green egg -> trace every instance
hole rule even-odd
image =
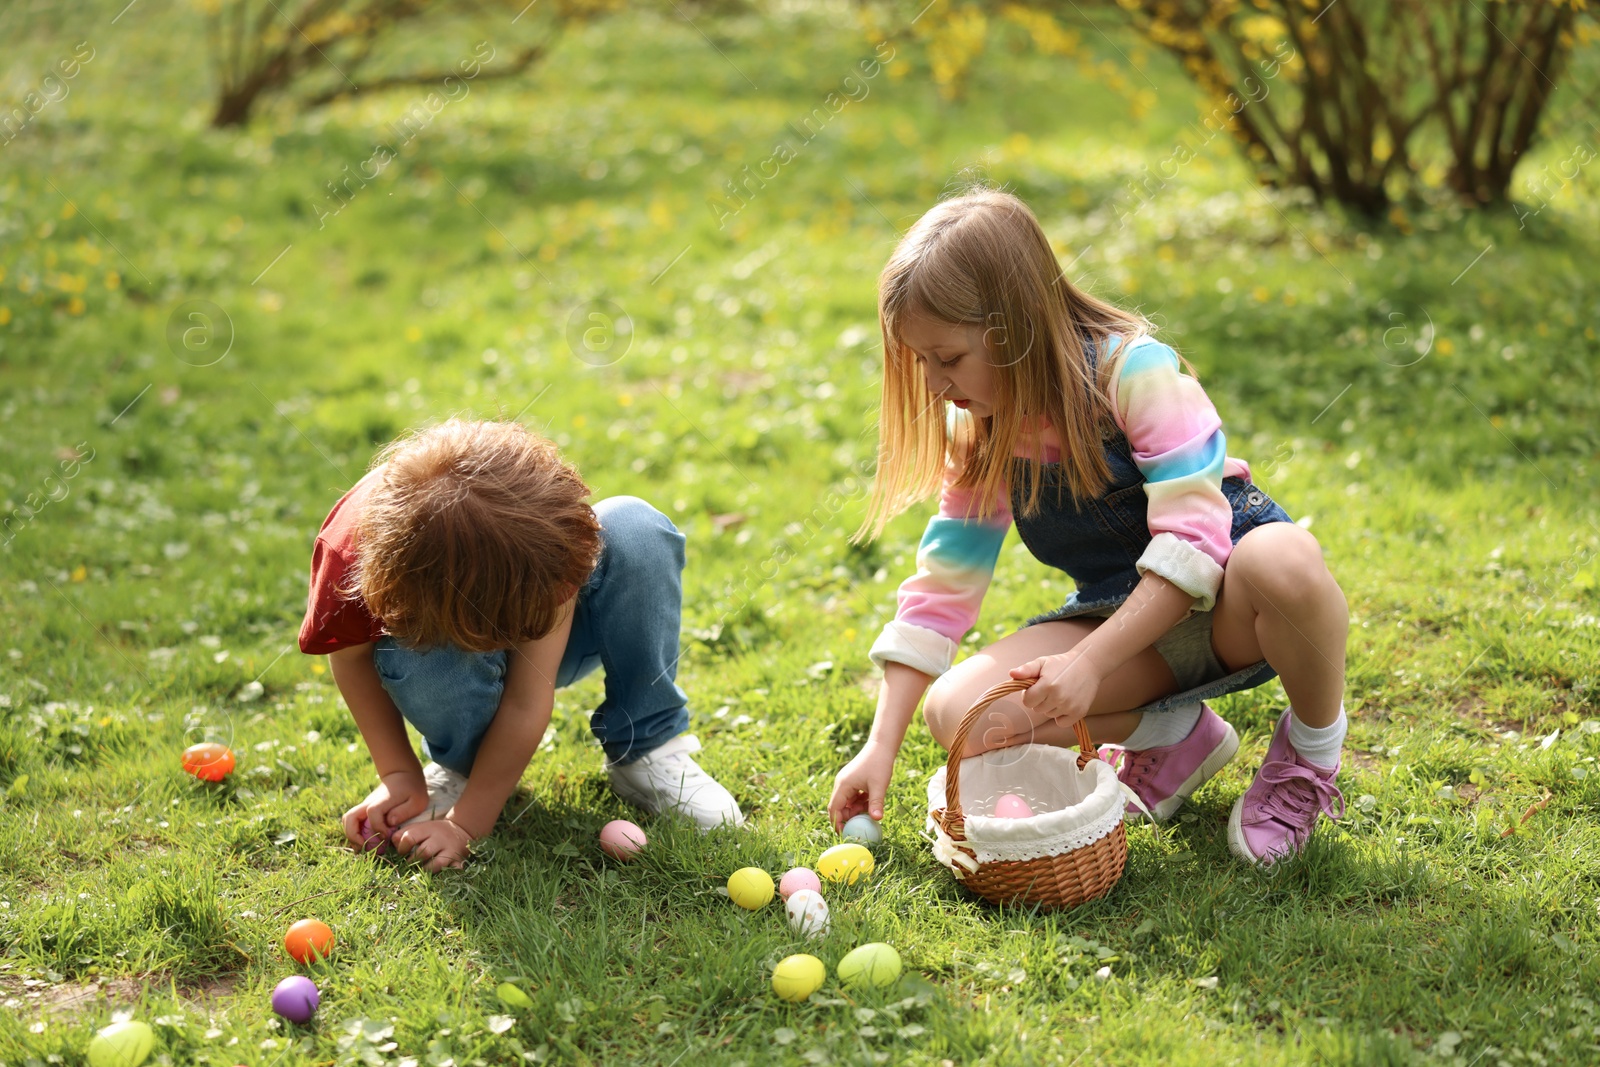
[[[867,985],[885,987],[895,983],[902,971],[902,962],[898,953],[892,946],[881,942],[861,945],[842,958],[837,966],[837,975],[845,986]]]
[[[518,1009],[531,1009],[534,1005],[532,1000],[522,989],[510,982],[501,982],[496,989],[496,994],[499,1000],[509,1008]]]
[[[88,1047],[88,1059],[91,1067],[137,1067],[144,1062],[153,1049],[154,1035],[148,1024],[134,1021],[126,1021],[113,1024],[102,1029],[91,1040]]]

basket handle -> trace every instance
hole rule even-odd
[[[959,794],[960,767],[967,739],[982,712],[1002,697],[1028,689],[1036,680],[1005,679],[991,687],[982,694],[962,717],[949,751],[945,785],[947,818],[958,819],[964,818],[960,807]],[[1080,750],[1085,756],[1092,756],[1096,750],[1084,719],[1080,719],[1073,725]]]

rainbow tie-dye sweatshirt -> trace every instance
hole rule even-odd
[[[1118,426],[1129,441],[1135,462],[1145,479],[1151,542],[1136,564],[1140,574],[1157,573],[1194,597],[1196,610],[1212,609],[1230,551],[1232,510],[1220,487],[1225,476],[1251,477],[1247,463],[1227,456],[1219,415],[1198,381],[1183,372],[1175,352],[1165,344],[1144,335],[1125,345],[1112,341],[1110,386]],[[1003,543],[1013,521],[1008,494],[1002,494],[990,519],[974,519],[973,490],[956,486],[959,469],[953,461],[947,466],[937,514],[929,521],[917,554],[918,571],[899,586],[897,617],[886,626],[869,653],[875,665],[898,661],[934,677],[950,669],[959,643],[976,621]],[[1059,443],[1049,426],[1035,426],[1046,462],[1059,462]],[[1018,456],[1033,455],[1034,440],[1027,438],[1018,446]]]

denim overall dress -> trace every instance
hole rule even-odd
[[[1107,617],[1127,599],[1141,579],[1135,564],[1153,539],[1148,524],[1144,476],[1135,463],[1132,448],[1125,434],[1114,426],[1103,435],[1104,453],[1111,479],[1097,500],[1074,501],[1059,463],[1043,463],[1039,511],[1031,517],[1023,514],[1027,482],[1020,464],[1012,479],[1011,502],[1016,529],[1023,543],[1038,561],[1067,573],[1078,586],[1062,607],[1029,620],[1026,625],[1078,617]],[[1179,691],[1133,710],[1157,712],[1259,686],[1277,675],[1264,660],[1230,674],[1218,661],[1211,647],[1211,612],[1194,611],[1153,644],[1174,672]],[[1269,523],[1291,521],[1289,515],[1262,490],[1242,478],[1226,477],[1220,486],[1232,509],[1231,541],[1235,545],[1250,530]],[[1085,346],[1091,369],[1097,363],[1093,346]]]

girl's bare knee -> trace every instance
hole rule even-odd
[[[1246,551],[1236,552],[1240,575],[1245,579],[1254,598],[1265,600],[1265,606],[1290,612],[1314,602],[1337,588],[1327,567],[1319,544],[1311,533],[1293,524],[1273,523],[1252,531],[1240,543]],[[1232,567],[1236,560],[1230,559],[1228,566]]]
[[[948,749],[959,726],[959,719],[964,710],[955,706],[954,691],[957,687],[946,680],[951,676],[947,674],[935,680],[928,690],[923,707],[923,717],[933,737],[943,748]]]

